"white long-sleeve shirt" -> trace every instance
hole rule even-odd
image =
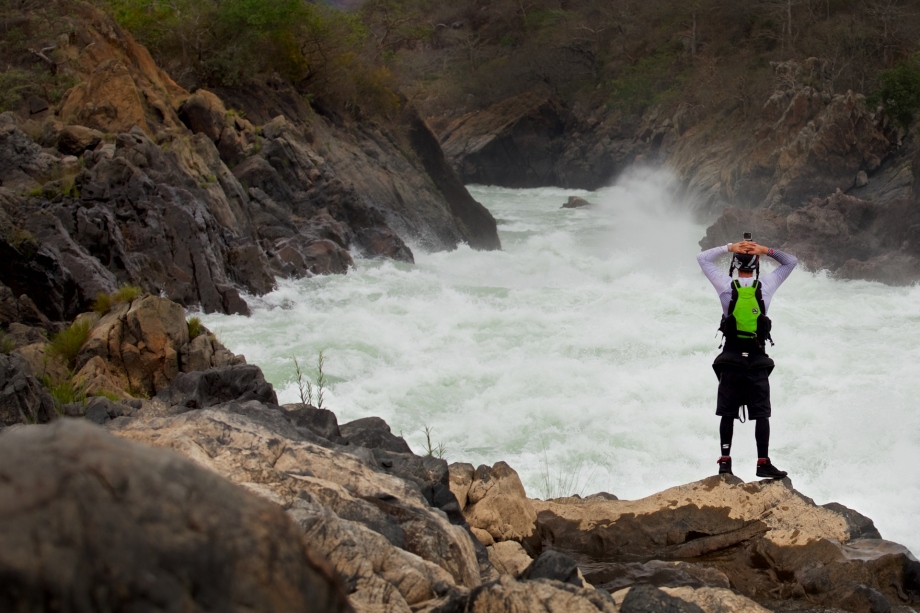
[[[723,311],[723,316],[727,316],[732,292],[732,277],[715,265],[715,261],[721,256],[728,253],[728,245],[723,245],[702,252],[696,257],[701,268],[716,290],[719,296]],[[774,249],[769,255],[781,265],[771,272],[760,277],[762,294],[765,311],[769,310],[772,295],[788,277],[796,265],[798,260],[795,256]],[[755,279],[751,277],[738,279],[742,287],[751,286]]]

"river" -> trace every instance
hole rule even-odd
[[[714,414],[717,382],[710,365],[718,350],[719,299],[694,260],[706,229],[671,199],[666,173],[636,170],[611,187],[592,192],[548,188],[525,190],[472,186],[469,191],[497,218],[503,251],[479,253],[464,246],[454,251],[428,254],[415,249],[416,265],[361,259],[349,274],[280,282],[273,293],[249,300],[253,317],[209,315],[202,319],[229,348],[262,367],[283,403],[299,400],[293,357],[315,381],[318,352],[326,356],[324,406],[336,412],[340,423],[371,415],[381,416],[420,454],[427,446],[425,430],[447,460],[490,464],[503,459],[519,472],[530,496],[543,497],[606,491],[630,500],[716,473],[718,453],[718,419]],[[920,376],[920,288],[838,280],[799,268],[778,291],[770,308],[776,346],[769,351],[778,365],[771,378],[773,406],[771,456],[776,466],[789,472],[794,486],[819,504],[837,501],[872,518],[883,536],[920,553]],[[754,424],[735,425],[734,473],[745,480],[755,480]],[[597,204],[583,209],[560,209],[569,195],[579,195]]]

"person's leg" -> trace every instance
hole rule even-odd
[[[765,417],[755,420],[755,438],[757,449],[758,459],[764,459],[769,457],[768,449],[769,447],[770,429],[769,418]]]
[[[719,474],[732,474],[730,454],[734,421],[737,417],[740,404],[738,400],[738,385],[736,373],[727,371],[722,373],[718,390],[716,414],[721,418],[719,430],[720,434],[720,440],[721,454],[718,461],[719,467]]]
[[[722,416],[719,429],[720,434],[721,456],[723,457],[727,457],[731,455],[731,447],[733,435],[733,427],[735,419],[729,416]]]

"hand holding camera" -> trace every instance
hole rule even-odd
[[[769,253],[769,248],[759,245],[753,241],[751,232],[744,232],[742,241],[729,245],[728,250],[733,253],[753,255],[765,255]]]

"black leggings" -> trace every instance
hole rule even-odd
[[[768,452],[770,432],[769,418],[764,417],[755,420],[755,438],[757,449],[758,458],[768,458]],[[734,418],[729,416],[722,416],[720,424],[720,435],[721,451],[723,456],[729,456],[733,434]]]

